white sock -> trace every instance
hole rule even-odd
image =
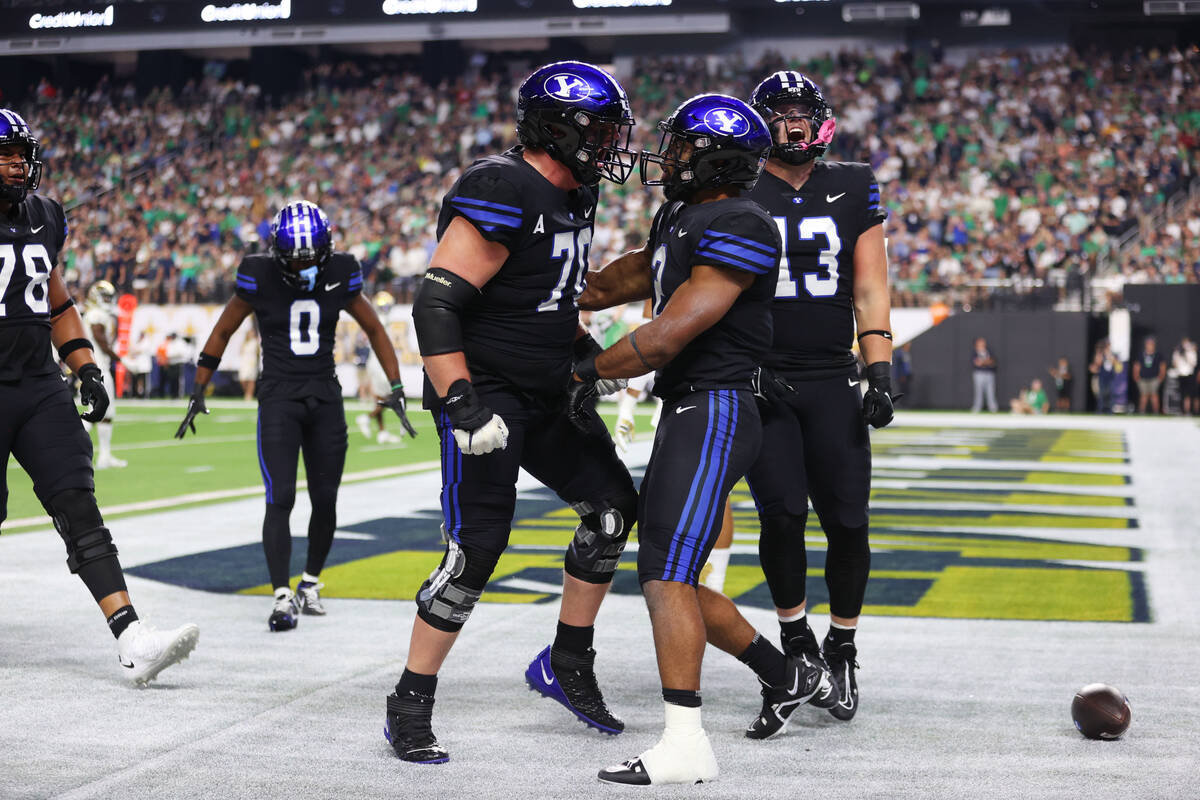
[[[301,578],[301,582],[315,583],[319,583],[319,577],[310,574],[305,571],[302,574]]]
[[[806,609],[794,615],[785,617],[777,614],[778,620],[782,623],[788,623],[800,621],[806,619]]]
[[[704,586],[717,592],[722,592],[725,580],[730,557],[730,548],[719,549],[715,548],[710,553],[707,563],[711,566],[711,570],[704,580]]]
[[[111,446],[113,431],[113,425],[111,421],[102,421],[97,426],[100,458],[112,457]]]
[[[831,621],[830,627],[841,630],[856,630],[857,625],[852,625],[848,626],[839,624]]]

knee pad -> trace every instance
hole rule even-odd
[[[112,540],[110,532],[104,524],[92,490],[68,489],[47,500],[46,507],[59,534],[63,538],[67,551],[67,563],[71,573],[78,573],[81,567],[99,560],[117,556],[118,550]]]
[[[629,534],[636,520],[637,495],[622,495],[610,501],[604,501],[594,504],[584,501],[572,505],[573,509],[582,517],[568,548],[564,564],[566,572],[573,577],[592,584],[603,584],[611,581],[627,542]]]
[[[776,608],[793,608],[806,601],[807,558],[804,537],[807,519],[807,513],[797,515],[783,514],[760,517],[761,530],[759,542],[760,563]]]
[[[460,630],[471,614],[498,560],[498,554],[493,556],[473,548],[469,551],[447,536],[443,525],[442,534],[446,544],[446,552],[440,565],[421,586],[416,597],[419,617],[433,627],[446,632],[454,632]]]

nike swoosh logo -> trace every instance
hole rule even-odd
[[[583,216],[586,218],[590,216],[592,209],[592,207],[588,207],[588,208],[584,210]]]
[[[548,685],[553,685],[555,682],[553,675],[547,673],[546,668],[544,663],[540,665],[540,666],[544,682]]]
[[[326,291],[330,291],[336,288],[341,285],[341,281],[335,283],[326,285],[325,288]]]
[[[126,663],[124,659],[119,655],[119,661],[123,667],[133,669],[135,666],[133,662]]]
[[[42,230],[45,226],[43,225],[35,228],[31,228],[31,234],[36,234]]]
[[[857,385],[861,382],[860,381],[852,379],[848,379],[849,386],[854,387],[859,386]]]
[[[692,409],[696,408],[696,406],[692,406],[680,407],[675,409],[675,414],[679,414]]]
[[[677,234],[678,238],[683,238],[687,235],[687,231],[681,227],[677,230]]]
[[[832,203],[844,196],[847,192],[843,192],[836,195],[827,195],[826,198],[827,203]]]
[[[800,680],[800,673],[798,670],[795,675],[794,685],[788,693],[794,695],[798,693]]]

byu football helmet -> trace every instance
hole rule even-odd
[[[699,189],[723,186],[753,187],[761,174],[771,147],[770,133],[765,123],[756,111],[740,99],[720,94],[701,94],[684,101],[667,120],[658,124],[662,134],[658,154],[643,150],[640,157],[642,182],[646,185],[661,185],[667,200],[676,200]],[[649,176],[653,168],[659,169],[658,178]]]
[[[772,155],[789,164],[799,165],[824,155],[834,135],[836,124],[832,109],[815,83],[799,71],[786,70],[773,73],[758,84],[751,96],[751,104],[767,122],[772,134],[773,144]],[[791,140],[787,120],[803,119],[808,121],[809,132],[806,140]]]
[[[26,165],[24,182],[19,185],[0,180],[0,198],[15,204],[22,202],[29,193],[36,191],[40,183],[43,165],[40,159],[41,151],[40,143],[22,117],[15,112],[8,109],[0,108],[0,146],[16,144],[23,148]]]
[[[566,166],[580,183],[594,186],[601,178],[623,184],[632,173],[637,156],[629,147],[634,121],[625,91],[609,73],[595,66],[577,61],[560,61],[542,66],[529,75],[519,88],[517,104],[517,134],[522,145],[541,149]]]
[[[311,292],[315,289],[325,263],[333,252],[332,226],[327,216],[316,204],[306,201],[295,201],[284,206],[275,217],[271,226],[270,251],[280,264],[282,279],[289,285],[301,291]]]

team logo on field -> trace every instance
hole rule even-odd
[[[590,84],[581,77],[570,73],[558,73],[546,79],[544,83],[544,88],[547,93],[556,98],[568,101],[584,100],[592,96],[594,91]]]
[[[707,112],[703,119],[705,127],[717,134],[725,136],[741,136],[750,131],[750,124],[746,117],[737,111],[725,108],[716,108]]]

